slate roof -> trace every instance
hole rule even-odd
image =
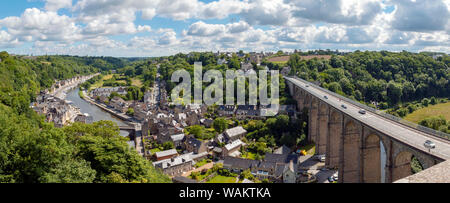
[[[192,153],[188,153],[190,154],[184,154],[180,156],[170,159],[160,160],[162,161],[153,162],[153,166],[158,167],[164,169],[175,166],[183,164],[187,162],[190,162],[192,165],[192,156],[191,158]]]
[[[237,147],[239,147],[243,144],[245,144],[240,140],[239,139],[232,142],[232,143],[225,145],[225,148],[229,151],[236,148]]]
[[[184,139],[185,135],[183,134],[179,134],[175,135],[172,135],[171,137],[172,141],[176,142],[177,141],[182,141]]]
[[[162,152],[156,152],[155,155],[157,157],[164,157],[172,155],[176,155],[177,153],[178,152],[174,149],[170,149],[172,150],[160,151]]]
[[[229,138],[230,138],[241,135],[247,133],[247,131],[241,126],[236,127],[231,129],[226,130],[225,133]]]
[[[296,164],[298,161],[298,155],[294,154],[293,155],[287,154],[278,154],[266,153],[265,157],[265,161],[277,163],[289,163],[292,159]]]
[[[274,151],[274,154],[289,154],[291,151],[291,149],[284,145],[283,146],[279,148]]]
[[[225,167],[226,166],[237,167],[246,169],[247,168],[251,168],[253,164],[258,164],[258,161],[254,160],[245,159],[232,157],[228,156],[226,156],[223,163]]]
[[[187,140],[187,143],[190,145],[195,147],[196,148],[200,147],[202,144],[203,143],[199,140],[193,137],[189,137]]]
[[[198,183],[197,181],[192,179],[181,176],[177,176],[171,179],[175,182],[182,183]]]

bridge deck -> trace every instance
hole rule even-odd
[[[450,159],[450,142],[446,140],[429,135],[425,133],[388,119],[382,116],[369,111],[364,115],[359,113],[360,108],[348,102],[342,100],[335,96],[328,93],[322,89],[312,86],[306,87],[307,84],[300,80],[286,77],[287,80],[306,91],[314,95],[331,106],[359,121],[397,140],[426,153],[431,154],[442,159],[446,160]],[[436,144],[436,148],[429,152],[424,146],[425,140],[431,140]],[[341,107],[342,103],[346,105],[347,109]],[[325,100],[324,95],[329,98]]]

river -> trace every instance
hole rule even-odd
[[[104,111],[98,107],[87,102],[81,98],[80,97],[78,93],[80,88],[76,88],[71,90],[67,93],[66,100],[72,102],[72,106],[73,105],[79,108],[82,113],[86,113],[93,117],[94,122],[105,120],[112,121],[116,123],[120,126],[127,126],[127,124],[121,120]],[[128,137],[129,133],[126,131],[120,131],[120,135],[124,137]],[[133,146],[134,146],[134,141],[129,141],[128,143]]]

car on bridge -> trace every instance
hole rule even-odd
[[[309,85],[305,85],[305,87],[309,87]]]
[[[341,106],[342,108],[347,109],[347,106],[343,104]]]
[[[327,99],[329,98],[325,95],[324,98]]]
[[[427,140],[426,142],[425,140],[424,146],[428,149],[434,149],[436,147],[435,143],[429,140]]]
[[[359,113],[364,115],[365,113],[366,115],[366,110],[362,109],[361,110],[360,108]]]

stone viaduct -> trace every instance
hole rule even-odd
[[[297,102],[298,110],[307,112],[309,116],[308,128],[308,140],[316,144],[316,154],[322,155],[326,155],[326,166],[330,168],[337,168],[339,172],[339,182],[344,183],[375,183],[384,182],[389,183],[406,177],[412,175],[410,163],[413,156],[419,160],[424,169],[431,167],[447,159],[447,156],[439,156],[429,153],[425,150],[399,140],[394,136],[381,129],[360,121],[346,111],[348,108],[339,108],[340,106],[330,104],[332,99],[322,96],[318,96],[317,92],[323,91],[319,87],[311,85],[298,85],[300,80],[292,78],[285,78],[291,94]],[[382,180],[381,151],[383,147],[386,154],[384,181]],[[333,98],[337,101],[342,101],[338,98]],[[344,104],[350,107],[351,104]]]

